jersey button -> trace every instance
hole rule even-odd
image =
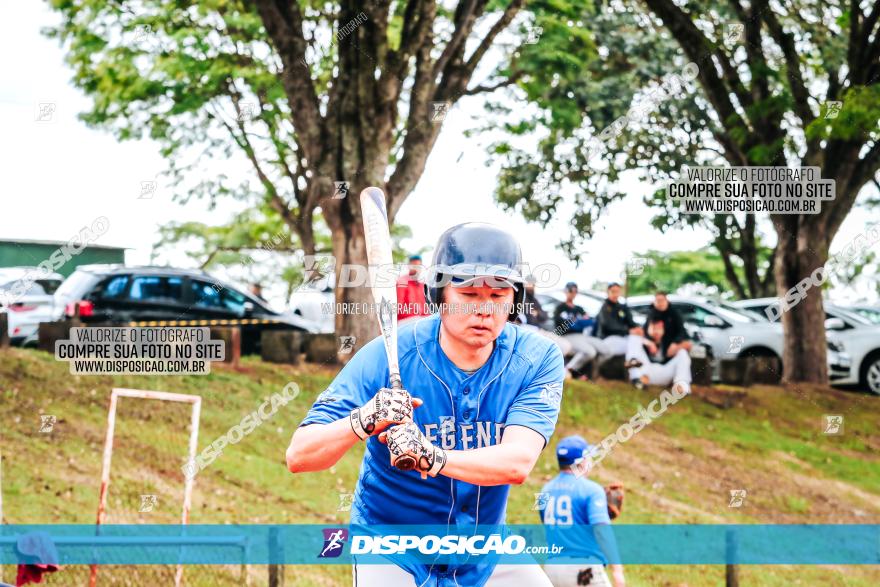
[[[470,388],[469,387],[465,387],[463,391],[464,396],[465,395],[468,395],[470,390]]]
[[[469,507],[466,505],[462,507],[462,513],[468,513],[469,511]]]
[[[470,418],[470,410],[465,410],[463,414],[463,417],[466,419]]]

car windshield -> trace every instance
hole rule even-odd
[[[880,309],[877,309],[865,307],[860,307],[858,308],[854,308],[853,311],[861,316],[865,317],[873,323],[880,324]]]
[[[742,322],[761,322],[759,316],[756,312],[743,310],[726,302],[712,303],[712,305],[721,316],[731,321]]]
[[[831,307],[826,312],[827,317],[838,317],[844,320],[852,322],[858,325],[873,325],[873,323],[867,318],[856,313],[836,307]]]
[[[66,279],[59,287],[56,292],[56,295],[63,298],[74,298],[83,294],[97,281],[97,276],[89,272],[81,270],[77,270]]]
[[[770,322],[770,320],[763,311],[759,308],[747,308],[736,306],[732,307],[740,312],[742,312],[746,314],[760,322]]]
[[[16,285],[20,280],[16,279],[10,280],[12,281],[2,282],[2,278],[0,278],[0,291],[9,290],[16,286]]]

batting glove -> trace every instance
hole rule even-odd
[[[447,456],[444,450],[432,444],[428,438],[424,435],[415,423],[410,422],[405,424],[393,427],[379,436],[379,440],[388,445],[392,466],[398,467],[398,460],[402,457],[409,457],[415,460],[416,465],[415,469],[421,473],[423,479],[429,475],[435,478],[446,464]]]
[[[379,433],[390,425],[404,423],[412,420],[412,410],[422,404],[421,400],[411,398],[410,394],[404,389],[381,388],[373,398],[362,407],[353,409],[350,415],[351,426],[356,435],[362,440]]]

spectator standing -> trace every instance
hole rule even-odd
[[[426,316],[430,314],[426,301],[423,281],[421,280],[422,264],[422,257],[416,253],[408,258],[409,265],[407,273],[397,279],[398,321],[402,321],[410,318]]]
[[[263,289],[261,283],[251,283],[249,290],[251,294],[260,300],[266,301],[263,295]]]

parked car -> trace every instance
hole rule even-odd
[[[261,331],[269,329],[290,329],[316,333],[316,327],[300,317],[282,314],[271,309],[261,300],[202,271],[164,267],[129,267],[118,265],[83,265],[64,281],[55,294],[55,318],[77,315],[86,323],[102,322],[119,323],[154,321],[265,319],[265,323],[241,324],[242,354],[259,352]]]
[[[669,295],[670,305],[679,312],[686,325],[690,325],[699,331],[702,341],[711,347],[713,357],[721,359],[755,356],[782,357],[783,343],[783,333],[781,325],[763,321],[751,313],[742,311],[732,305],[712,301],[704,298]],[[851,359],[844,344],[834,336],[829,336],[827,341],[828,349],[829,377],[836,383],[841,383],[850,377]],[[637,319],[643,321],[653,301],[653,296],[636,296],[629,299],[629,305]],[[717,376],[719,366],[717,362],[712,372]]]
[[[874,324],[880,324],[880,306],[867,304],[855,304],[857,305],[848,306],[847,309],[867,319]]]
[[[828,333],[832,333],[843,343],[852,360],[852,370],[847,377],[835,381],[835,383],[858,385],[876,394],[880,394],[880,325],[872,323],[869,319],[842,307],[826,302],[824,306],[826,319],[825,326]],[[760,298],[752,300],[744,300],[733,303],[738,307],[751,308],[763,313],[766,308],[776,302],[777,298]]]
[[[53,295],[65,278],[56,272],[46,274],[37,267],[15,267],[11,268],[0,268],[0,311],[8,315],[8,331],[12,345],[31,346],[36,345],[39,325],[41,321],[52,320],[54,301]]]
[[[314,324],[320,333],[333,333],[335,329],[335,313],[334,309],[335,299],[333,287],[325,282],[313,288],[307,288],[294,292],[291,297],[290,304],[292,313],[305,319]]]

